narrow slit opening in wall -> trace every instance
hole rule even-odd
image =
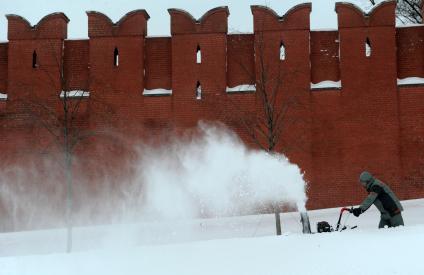
[[[37,58],[37,54],[35,50],[34,51],[32,57],[32,68],[36,68],[38,67]]]
[[[114,52],[114,66],[117,67],[119,66],[119,52],[117,48],[118,47],[115,47]]]
[[[280,52],[279,56],[281,61],[285,60],[286,59],[286,55],[285,48],[283,41],[281,41],[280,44]]]
[[[199,81],[198,80],[196,87],[196,99],[199,100],[201,99],[202,95],[201,85]]]
[[[366,57],[370,57],[372,52],[371,43],[369,38],[367,36],[365,43],[365,53]]]
[[[196,54],[196,63],[199,64],[201,63],[201,50],[199,45],[197,45]]]

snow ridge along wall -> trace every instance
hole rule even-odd
[[[369,170],[391,185],[402,199],[424,197],[424,175],[422,171],[424,142],[421,138],[424,134],[424,87],[419,83],[405,81],[398,85],[398,80],[424,76],[423,45],[424,30],[422,26],[395,28],[395,0],[381,3],[367,15],[352,4],[336,3],[339,29],[331,31],[310,31],[311,4],[299,4],[282,16],[267,7],[251,6],[254,34],[228,34],[227,18],[230,14],[227,7],[218,7],[207,12],[198,20],[184,10],[168,9],[171,19],[171,37],[149,37],[147,24],[150,15],[144,10],[131,11],[115,23],[101,12],[87,11],[89,40],[67,40],[67,17],[62,13],[49,14],[33,27],[21,16],[7,14],[9,43],[0,43],[0,166],[16,165],[28,159],[44,158],[52,150],[50,134],[23,112],[21,99],[35,96],[50,106],[57,106],[61,90],[83,90],[91,93],[84,101],[80,126],[113,134],[88,139],[78,147],[77,157],[87,161],[84,173],[91,176],[90,184],[96,185],[96,174],[108,170],[111,178],[118,178],[132,172],[122,168],[132,156],[132,145],[147,140],[158,146],[168,137],[196,126],[199,120],[224,122],[252,148],[256,145],[243,124],[249,116],[262,110],[255,89],[244,88],[235,93],[233,87],[249,87],[257,81],[261,72],[259,56],[267,63],[272,74],[281,74],[283,84],[279,90],[280,105],[295,97],[298,103],[289,110],[292,123],[288,123],[277,149],[302,168],[309,183],[307,207],[312,208],[357,204],[365,194],[356,180],[362,170]],[[285,58],[280,59],[282,46]],[[65,82],[60,81],[63,70]]]

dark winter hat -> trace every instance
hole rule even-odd
[[[364,186],[373,179],[373,176],[371,175],[372,174],[366,171],[363,171],[360,175],[359,180]]]

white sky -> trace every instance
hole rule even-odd
[[[149,13],[148,30],[149,35],[170,35],[170,17],[167,11],[168,8],[178,8],[186,10],[196,18],[200,17],[210,9],[219,6],[228,6],[230,11],[229,22],[229,32],[252,32],[253,18],[250,9],[250,5],[264,5],[272,8],[281,16],[288,10],[297,4],[308,2],[307,0],[214,0],[209,1],[203,0],[157,0],[153,1],[141,0],[11,0],[13,1],[0,0],[0,41],[7,41],[7,21],[4,14],[16,14],[24,17],[34,26],[40,19],[46,15],[53,12],[64,12],[70,20],[68,27],[68,38],[87,38],[87,17],[85,11],[92,10],[99,11],[106,14],[115,22],[128,12],[137,9],[144,9]],[[313,4],[311,18],[311,28],[316,29],[337,28],[337,18],[334,9],[334,4],[337,0],[310,0]],[[348,0],[365,9],[369,9],[370,5],[368,0]]]

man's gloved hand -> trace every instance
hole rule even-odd
[[[352,209],[352,214],[357,217],[359,217],[360,213],[361,215],[363,211],[362,210],[359,206],[358,208],[356,208]]]

